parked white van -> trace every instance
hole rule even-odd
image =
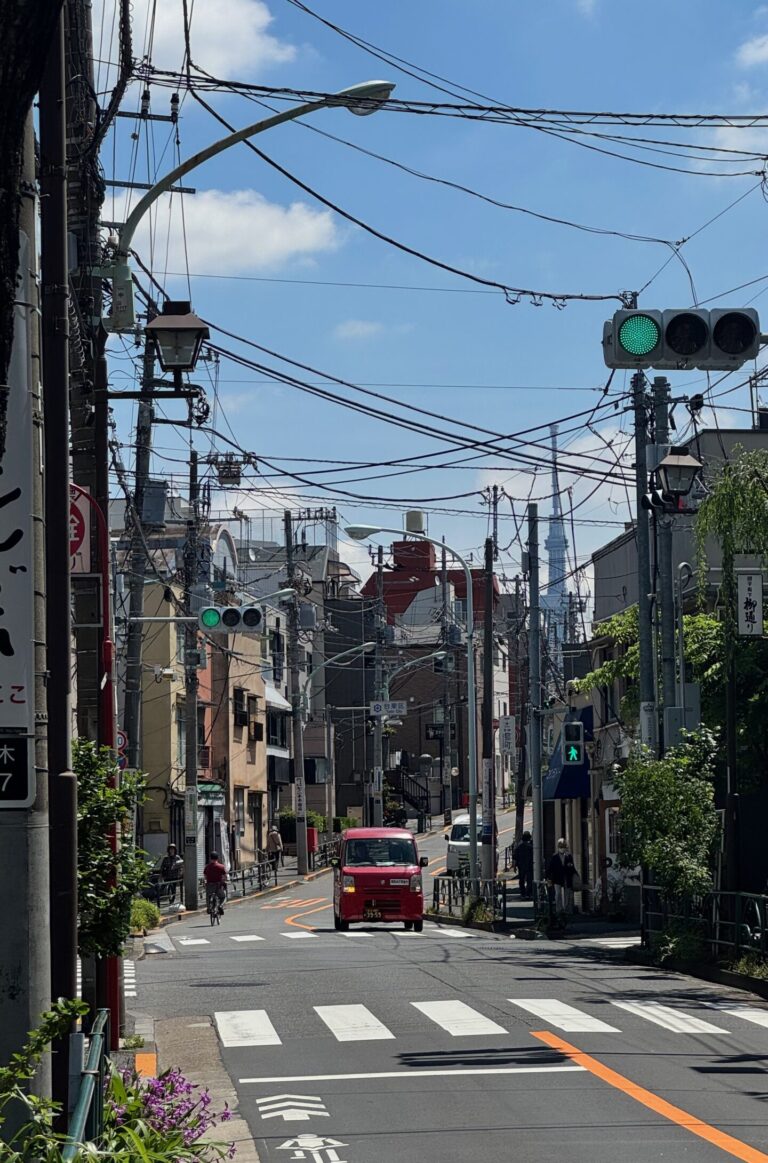
[[[470,813],[460,813],[454,819],[450,833],[446,835],[447,847],[447,857],[446,870],[448,874],[457,875],[462,865],[468,870],[470,830]],[[482,817],[478,815],[476,819],[476,831],[478,850],[481,843],[482,833]]]

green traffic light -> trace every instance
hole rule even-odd
[[[206,608],[200,615],[200,621],[203,627],[207,629],[216,629],[221,624],[221,617],[218,611],[214,608]]]
[[[578,748],[574,745],[570,745],[568,751],[568,761],[574,763],[578,761],[579,757],[579,753]]]
[[[661,335],[659,326],[652,317],[642,314],[638,314],[627,317],[620,327],[618,336],[620,345],[628,354],[639,357],[648,355],[659,343]]]

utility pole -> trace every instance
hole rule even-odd
[[[294,778],[296,803],[297,872],[300,877],[308,874],[308,855],[303,733],[303,713],[299,661],[299,604],[297,593],[294,601],[290,604],[288,612],[288,658],[292,712],[292,727]],[[294,581],[293,533],[291,512],[287,509],[284,513],[284,528],[288,585],[292,586]]]
[[[8,910],[0,943],[0,1061],[6,1063],[23,1045],[51,1000],[47,749],[44,524],[43,520],[42,411],[38,320],[35,157],[33,122],[30,112],[25,131],[20,194],[19,243],[19,279],[14,316],[14,337],[8,379],[8,424],[0,512],[0,537],[6,548],[0,570],[3,603],[0,612],[0,681],[9,696],[2,705],[0,732],[4,771],[11,776],[0,783],[0,857],[8,885],[13,885],[13,907]],[[29,1087],[36,1095],[51,1096],[51,1060],[47,1053]],[[25,1114],[17,1106],[0,1133],[7,1142]]]
[[[185,839],[184,862],[185,905],[188,910],[198,909],[198,901],[198,738],[197,626],[192,623],[185,623],[184,635],[185,641],[184,671],[185,675]],[[198,454],[192,449],[190,457],[189,500],[190,510],[184,552],[185,614],[192,617],[193,609],[193,590],[198,581],[199,563],[198,540]]]
[[[452,807],[452,781],[450,776],[452,747],[449,692],[449,660],[453,659],[453,654],[449,653],[444,660],[443,667],[442,699],[443,719],[443,734],[441,754],[441,773],[442,805],[446,824],[451,822],[450,814]],[[442,638],[444,647],[449,650],[449,639],[450,614],[448,596],[447,556],[444,544],[441,551]]]
[[[483,776],[482,789],[482,824],[481,879],[492,880],[495,872],[494,849],[495,793],[493,709],[493,582],[494,538],[487,538],[485,542],[485,569],[483,662],[482,751]],[[471,820],[470,826],[475,826]]]
[[[75,777],[71,769],[71,677],[69,380],[69,305],[67,237],[66,123],[64,81],[64,26],[61,14],[42,80],[39,103],[41,206],[42,361],[45,471],[45,566],[47,673],[49,836],[49,865],[57,871],[50,879],[50,953],[52,997],[75,997],[76,991],[77,929],[77,793]],[[68,1048],[63,1040],[52,1055],[53,1097],[67,1112]]]
[[[675,613],[672,539],[673,535],[672,517],[659,514],[657,532],[659,583],[658,595],[660,602],[661,624],[661,661],[664,716],[663,746],[666,751],[674,741],[668,737],[668,730],[671,726],[671,717],[669,713],[676,705],[675,694]],[[665,377],[654,377],[653,390],[655,410],[655,441],[657,449],[657,464],[662,454],[661,446],[669,444],[669,411],[670,389],[669,383]],[[684,709],[684,700],[680,705]]]
[[[385,696],[383,672],[384,603],[383,582],[383,547],[379,546],[377,552],[377,621],[375,638],[374,677],[375,699],[382,700]],[[377,715],[374,722],[373,753],[373,827],[383,827],[383,715]]]
[[[543,849],[543,809],[541,767],[541,691],[540,653],[541,649],[540,629],[539,557],[538,504],[531,502],[528,506],[528,558],[530,597],[528,713],[527,746],[532,787],[533,827],[533,862],[534,900],[538,900],[538,891],[543,879],[544,864]]]
[[[152,393],[155,370],[155,349],[153,341],[146,335],[136,429],[135,480],[133,496],[131,547],[129,562],[129,610],[126,637],[126,673],[124,721],[123,726],[127,740],[126,754],[128,768],[139,769],[142,765],[142,720],[141,711],[143,687],[142,673],[143,625],[139,620],[143,615],[145,580],[148,566],[143,533],[146,487],[149,479],[154,411]],[[196,584],[196,575],[191,584]]]
[[[647,513],[643,506],[643,499],[647,490],[647,417],[644,372],[636,372],[632,378],[635,431],[636,510],[636,536],[638,571],[639,670],[641,744],[655,752],[657,733],[656,726],[653,642],[649,588],[650,584],[650,534]]]
[[[525,780],[527,753],[525,742],[526,733],[523,725],[526,721],[526,698],[523,691],[527,689],[527,674],[525,685],[523,681],[522,660],[526,652],[521,650],[521,637],[524,632],[525,617],[524,610],[524,594],[519,574],[515,579],[515,615],[516,619],[515,636],[515,694],[513,708],[515,716],[516,732],[520,737],[521,746],[517,761],[517,769],[515,773],[515,844],[520,843],[524,826],[525,800]]]

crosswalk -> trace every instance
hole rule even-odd
[[[394,1008],[396,1021],[383,1022],[365,1003],[308,1006],[301,1037],[330,1035],[338,1042],[375,1042],[407,1037],[423,1037],[427,1031],[437,1029],[453,1037],[502,1037],[518,1031],[515,1024],[524,1013],[532,1029],[551,1029],[569,1033],[615,1035],[635,1032],[639,1029],[660,1027],[671,1034],[733,1036],[744,1029],[743,1023],[768,1029],[768,1008],[694,999],[604,997],[592,997],[582,1006],[556,998],[506,998],[492,1004],[493,1018],[458,999],[399,1001]],[[217,1012],[214,1017],[223,1047],[282,1046],[279,1017],[273,1022],[265,1009]],[[286,1036],[296,1038],[296,1012],[290,1014]]]
[[[445,927],[431,926],[420,933],[400,929],[352,930],[344,932],[326,931],[317,932],[298,928],[270,934],[268,938],[259,934],[228,934],[219,932],[216,939],[185,935],[172,937],[178,951],[190,950],[203,951],[207,948],[220,950],[222,942],[246,946],[261,942],[282,944],[285,940],[298,940],[336,944],[340,941],[350,940],[354,942],[369,939],[388,940],[392,938],[424,940],[443,938],[451,940],[487,940],[488,935],[480,930],[470,931]]]

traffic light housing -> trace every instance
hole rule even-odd
[[[584,761],[584,724],[580,721],[563,723],[562,740],[563,765],[581,765]]]
[[[687,308],[683,309],[651,310],[629,309],[619,310],[603,327],[603,350],[605,363],[610,368],[674,370],[696,369],[722,371],[737,369],[757,356],[760,348],[760,326],[758,314],[753,308],[718,308],[710,310]]]
[[[263,615],[259,606],[206,606],[201,609],[198,616],[198,629],[204,632],[258,634],[262,633],[263,621]]]

